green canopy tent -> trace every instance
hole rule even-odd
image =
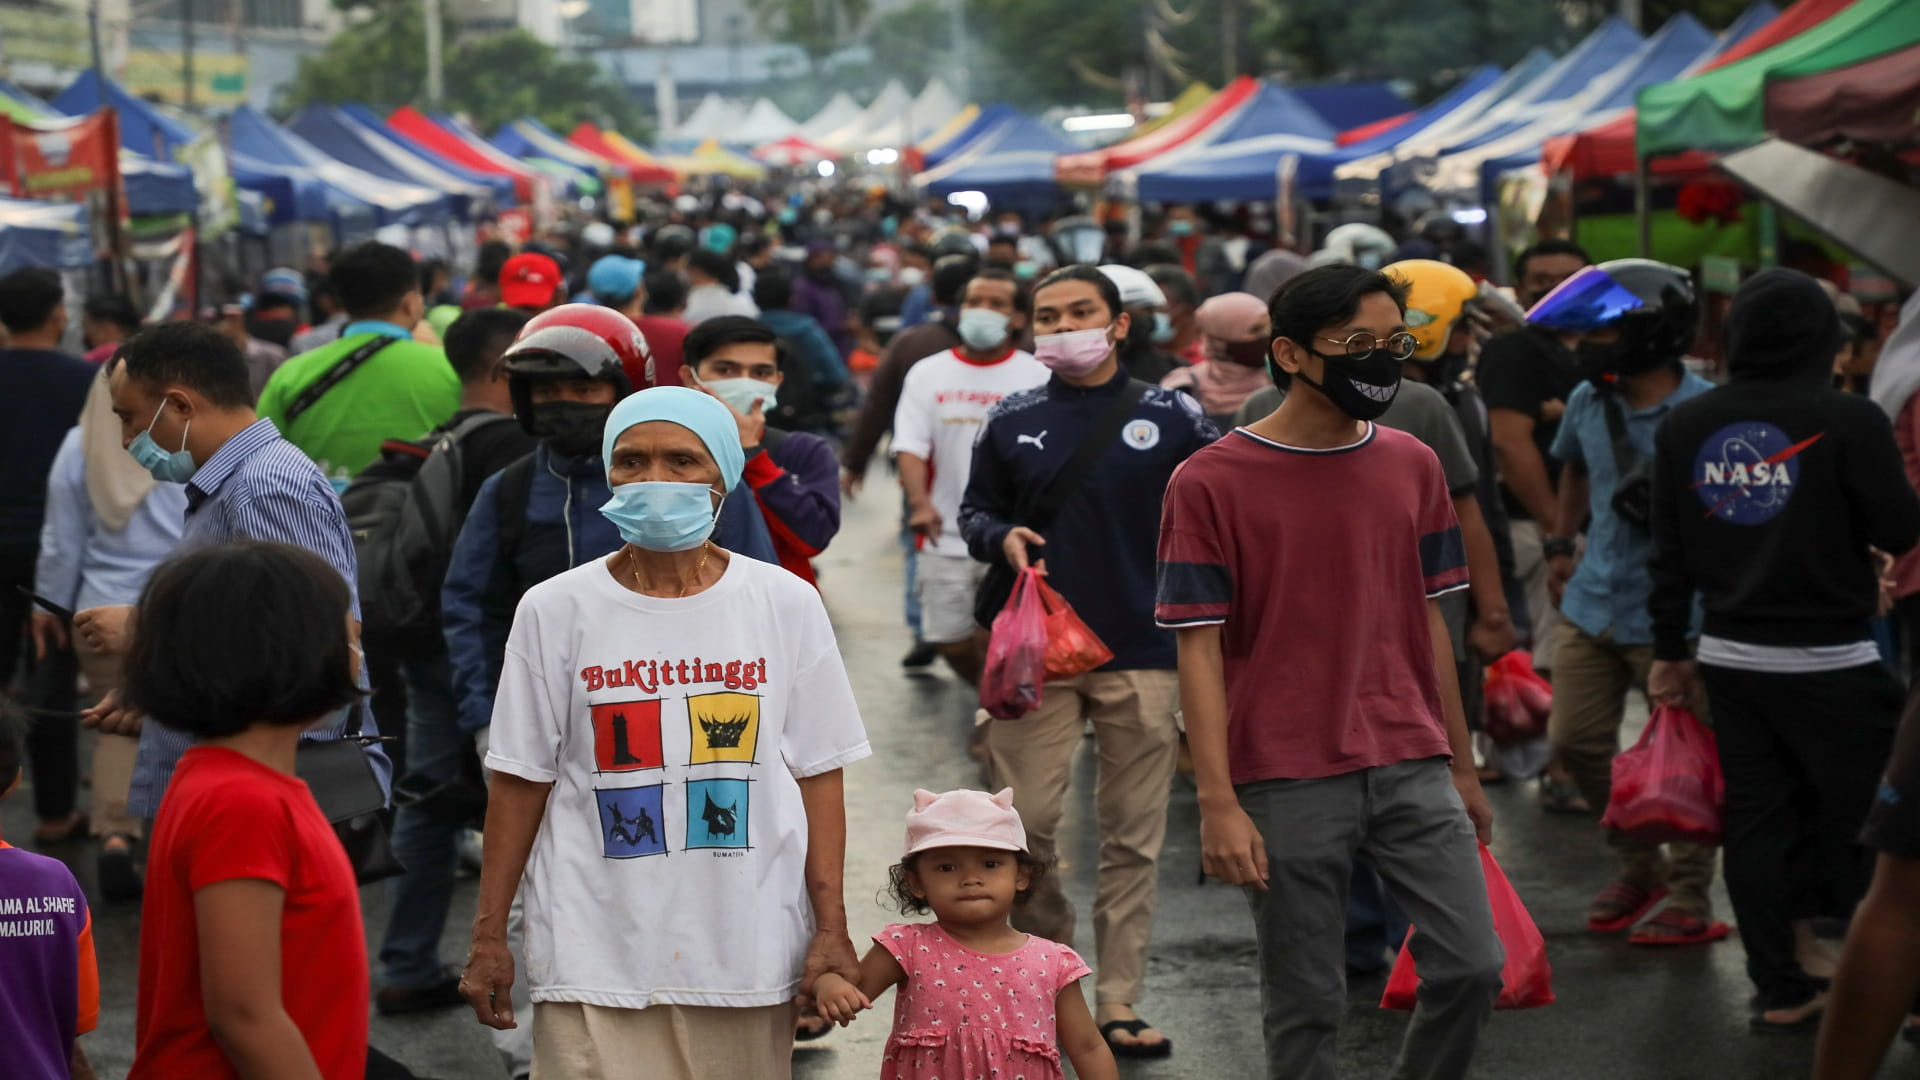
[[[1736,63],[1684,79],[1643,88],[1637,96],[1637,152],[1643,159],[1691,149],[1738,148],[1766,139],[1765,94],[1769,82],[1815,74],[1855,64],[1920,42],[1920,4],[1909,0],[1857,0],[1853,4],[1797,36]]]
[[[1640,252],[1649,253],[1652,239],[1649,166],[1651,159],[1692,150],[1734,150],[1768,139],[1766,108],[1768,85],[1779,81],[1797,79],[1859,64],[1920,43],[1920,3],[1913,0],[1857,0],[1853,3],[1797,35],[1740,61],[1686,78],[1643,88],[1636,97],[1637,214]]]

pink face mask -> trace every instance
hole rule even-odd
[[[1035,338],[1035,356],[1048,368],[1064,376],[1072,378],[1083,377],[1098,368],[1114,348],[1107,336],[1110,327],[1097,327],[1087,329],[1039,336]]]

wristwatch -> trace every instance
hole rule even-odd
[[[1563,557],[1571,558],[1576,554],[1575,540],[1571,537],[1557,536],[1546,536],[1541,538],[1541,546],[1544,557],[1549,559]]]

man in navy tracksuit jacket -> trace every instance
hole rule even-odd
[[[1143,384],[1125,419],[1051,522],[1037,531],[1017,518],[1129,390],[1130,377],[1115,357],[1115,343],[1126,341],[1129,323],[1113,282],[1094,268],[1079,266],[1056,271],[1037,286],[1033,295],[1036,355],[1055,370],[1048,384],[1004,398],[991,410],[978,438],[959,523],[973,558],[990,563],[1044,561],[1048,580],[1115,655],[1111,662],[1085,676],[1047,683],[1040,707],[1020,720],[988,723],[985,740],[995,784],[1011,785],[1034,855],[1049,858],[1084,723],[1093,723],[1099,754],[1097,796],[1102,848],[1095,912],[1098,1017],[1103,1033],[1121,1056],[1165,1056],[1171,1043],[1137,1017],[1155,898],[1155,862],[1164,837],[1169,786],[1177,758],[1177,654],[1173,635],[1155,626],[1156,556],[1162,498],[1174,469],[1218,434],[1187,395]],[[1020,928],[1066,944],[1072,941],[1074,910],[1051,874],[1014,918]],[[1073,331],[1106,328],[1109,353],[1093,370],[1078,373],[1051,352],[1047,337]]]

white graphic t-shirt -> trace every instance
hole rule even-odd
[[[930,499],[941,517],[941,533],[924,548],[939,554],[965,557],[969,554],[957,520],[971,468],[973,445],[989,410],[1005,396],[1046,383],[1050,376],[1049,370],[1026,351],[1010,348],[1001,359],[988,363],[973,362],[956,349],[936,354],[913,364],[905,379],[896,411],[891,447],[894,453],[906,453],[931,461]]]
[[[527,924],[527,975],[533,1001],[566,1001],[635,1009],[658,1003],[752,1008],[786,1002],[796,993],[815,924],[804,880],[806,819],[797,779],[829,772],[871,753],[828,617],[816,590],[779,567],[735,555],[718,583],[691,598],[641,597],[616,582],[603,559],[582,565],[532,588],[516,612],[494,711],[486,764],[494,770],[553,785],[521,886]]]

